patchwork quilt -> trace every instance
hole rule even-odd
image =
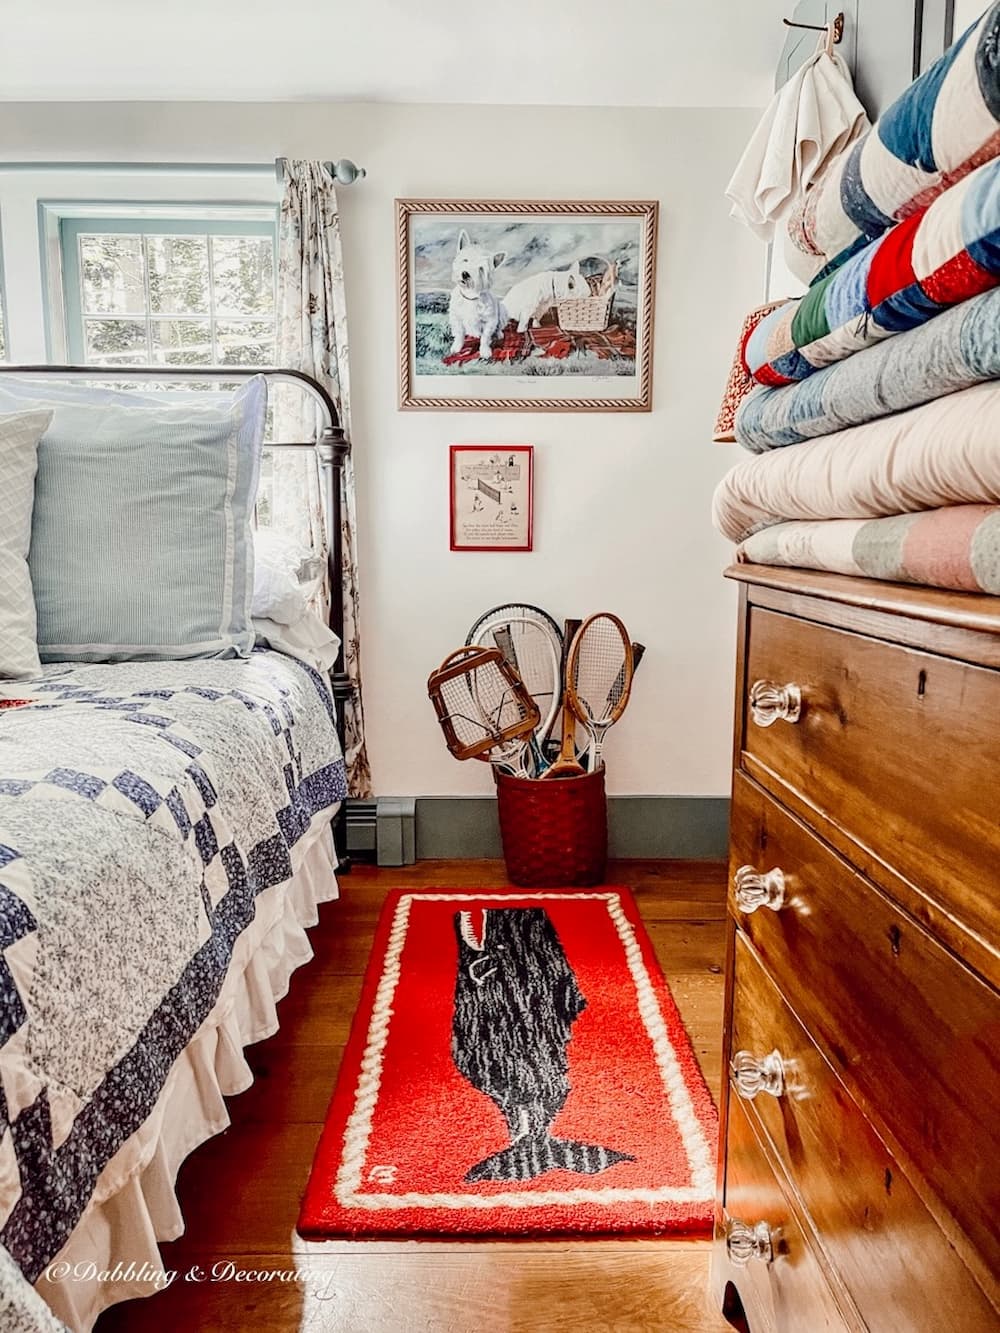
[[[0,710],[0,1241],[31,1282],[63,1245],[89,1200],[101,1170],[150,1113],[175,1059],[214,1006],[239,933],[254,919],[256,895],[292,876],[292,851],[315,819],[344,798],[347,789],[329,688],[313,669],[271,651],[256,651],[250,659],[101,665],[54,664],[15,689],[30,704]]]
[[[995,288],[918,327],[817,372],[804,381],[779,388],[758,387],[741,401],[736,413],[732,437],[751,452],[762,452],[872,421],[952,393],[983,380],[1000,377],[1000,288]]]
[[[797,381],[880,340],[924,324],[945,310],[1000,284],[1000,159],[988,162],[848,260],[845,264],[812,286],[803,298],[791,301],[764,318],[751,333],[744,348],[748,371],[759,382],[773,387]]]
[[[868,519],[967,504],[1000,505],[1000,382],[993,380],[895,415],[800,444],[793,448],[774,450],[741,462],[721,479],[713,498],[713,519],[718,530],[735,543],[745,541],[758,530],[791,520]]]
[[[784,523],[756,533],[738,547],[737,559],[743,562],[814,569],[897,582],[906,582],[961,591],[979,591],[1000,595],[1000,507],[970,504],[871,520],[836,520]]]
[[[831,162],[789,219],[786,258],[791,270],[805,280],[825,274],[893,226],[923,208],[962,177],[1000,153],[1000,3],[994,3],[952,47],[893,103],[873,127]]]

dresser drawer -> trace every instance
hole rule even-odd
[[[741,911],[731,874],[730,908],[790,1005],[913,1177],[928,1185],[934,1212],[956,1240],[967,1237],[979,1260],[961,1251],[989,1290],[989,1273],[1000,1272],[1000,1246],[995,1225],[1000,1212],[1000,1173],[996,1170],[994,1136],[1000,1117],[1000,1001],[995,993],[795,819],[744,777],[736,775],[732,823],[732,871],[744,866],[784,872],[784,903],[776,910]]]
[[[863,1327],[855,1317],[846,1320],[829,1290],[823,1270],[815,1257],[756,1138],[743,1107],[731,1097],[726,1146],[724,1213],[717,1227],[717,1245],[724,1256],[726,1228],[739,1221],[752,1227],[763,1221],[770,1228],[772,1260],[755,1257],[741,1267],[722,1261],[742,1300],[752,1333],[838,1333]]]
[[[897,872],[993,951],[1000,936],[1000,826],[997,794],[1000,790],[1000,672],[824,626],[755,607],[749,617],[741,764],[757,781],[798,810],[812,808],[831,822],[820,830],[873,877],[886,884],[885,871]],[[756,722],[748,698],[756,682],[794,683],[802,694],[799,721]],[[870,855],[859,860],[837,837],[844,834]]]
[[[732,1046],[736,1065],[731,1082],[730,1098],[747,1097],[750,1116],[761,1126],[811,1218],[824,1250],[872,1333],[927,1333],[927,1304],[924,1283],[931,1282],[939,1308],[948,1309],[950,1333],[981,1333],[998,1319],[994,1310],[876,1133],[790,1010],[743,938],[736,935],[732,1017]]]

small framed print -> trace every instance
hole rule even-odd
[[[450,550],[455,551],[531,551],[533,516],[533,445],[451,445],[450,450]]]

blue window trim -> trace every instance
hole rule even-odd
[[[4,355],[0,360],[10,360],[10,332],[5,274],[5,262],[3,238],[3,219],[2,208],[0,208],[0,325],[3,331]]]
[[[172,216],[166,212],[161,216],[119,214],[63,216],[59,218],[59,246],[61,254],[67,349],[72,364],[85,363],[85,350],[78,241],[81,234],[116,234],[139,235],[270,236],[276,251],[277,241],[277,209],[273,219],[234,219],[199,217],[196,208],[192,207],[190,216]]]

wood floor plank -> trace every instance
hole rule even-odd
[[[232,1127],[199,1149],[181,1170],[177,1188],[188,1225],[184,1237],[161,1247],[166,1266],[185,1272],[193,1263],[210,1273],[213,1264],[232,1264],[236,1271],[270,1270],[303,1280],[177,1282],[153,1298],[118,1305],[99,1319],[97,1333],[191,1330],[199,1333],[576,1333],[721,1333],[729,1327],[707,1302],[708,1243],[682,1240],[303,1242],[294,1233],[298,1209],[358,996],[375,925],[387,893],[395,887],[504,887],[502,862],[429,862],[391,870],[360,867],[342,881],[342,901],[325,905],[311,938],[316,958],[293,977],[289,996],[280,1004],[281,1031],[246,1053],[257,1080],[249,1091],[230,1101]],[[721,1075],[725,866],[718,863],[642,861],[612,864],[607,881],[631,886],[713,1094],[717,1097]]]
[[[301,1329],[319,1333],[569,1333],[721,1333],[730,1326],[706,1306],[707,1243],[700,1248],[671,1249],[669,1263],[661,1251],[600,1250],[595,1247],[563,1249],[550,1255],[536,1250],[483,1253],[423,1251],[404,1262],[388,1262],[384,1254],[359,1252],[322,1258],[296,1259],[289,1255],[234,1255],[229,1262],[238,1272],[276,1275],[254,1283],[225,1280],[229,1267],[220,1269],[220,1280],[193,1284],[181,1278],[157,1297],[159,1323],[144,1328],[197,1330],[201,1333],[283,1333]],[[124,1309],[105,1315],[101,1329],[128,1329]],[[295,1273],[296,1281],[276,1276]]]
[[[254,1072],[255,1082],[232,1107],[240,1123],[322,1123],[325,1119],[343,1050],[340,1044],[321,1045],[315,1042],[277,1044],[266,1053],[258,1048],[247,1052],[248,1062]]]

